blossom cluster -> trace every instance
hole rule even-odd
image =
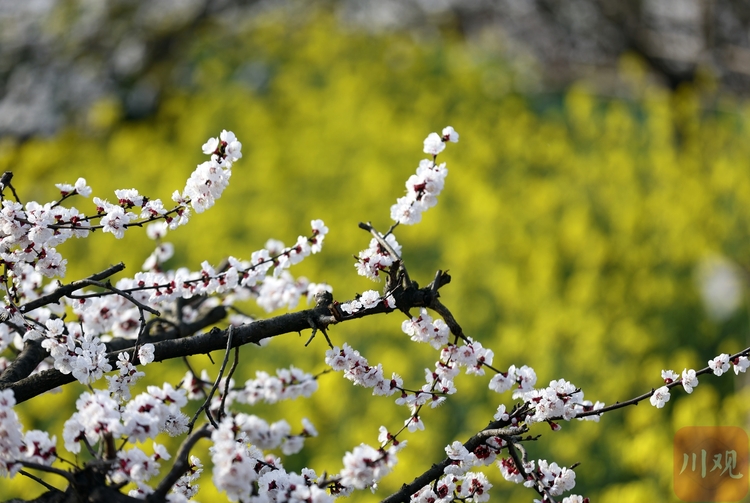
[[[371,366],[365,357],[345,343],[342,348],[335,347],[326,352],[326,362],[334,371],[343,371],[345,378],[357,385],[373,389],[373,395],[390,396],[399,393],[394,403],[409,407],[410,415],[405,421],[404,426],[411,432],[425,429],[419,411],[422,406],[429,404],[431,408],[436,408],[444,402],[447,396],[456,393],[454,380],[464,366],[467,374],[484,375],[483,365],[491,365],[494,353],[475,340],[468,343],[460,346],[449,344],[442,349],[434,370],[425,369],[425,383],[419,390],[411,391],[406,389],[400,376],[394,372],[389,380],[384,375],[382,364]],[[430,327],[442,327],[445,322],[434,324],[425,310],[420,316],[422,321],[415,318],[406,321],[402,328],[408,334],[427,319]]]
[[[137,370],[136,366],[130,361],[130,353],[126,351],[118,353],[118,359],[117,366],[119,370],[117,374],[112,376],[106,376],[108,383],[108,389],[112,397],[116,400],[122,402],[127,401],[131,399],[131,388],[139,379],[145,376],[145,372]],[[140,358],[142,364],[152,363],[153,359],[153,344],[147,344],[147,356]]]
[[[45,324],[46,329],[43,333],[34,329],[28,330],[24,336],[24,340],[36,340],[42,338],[41,346],[46,349],[54,360],[54,368],[65,374],[72,374],[81,384],[88,384],[97,380],[112,369],[108,362],[106,347],[99,338],[89,333],[84,333],[81,324],[73,323],[65,324],[60,318],[47,320]]]
[[[244,432],[246,440],[260,449],[266,450],[281,447],[282,452],[286,455],[294,454],[300,451],[304,446],[304,438],[317,436],[317,430],[307,418],[302,418],[303,429],[300,434],[292,435],[291,426],[283,419],[270,424],[258,416],[239,413],[234,416],[235,429]]]
[[[288,399],[295,399],[299,397],[310,397],[318,388],[317,379],[312,375],[292,366],[288,369],[278,369],[275,377],[263,371],[256,371],[256,378],[247,380],[241,390],[232,392],[234,400],[251,405],[262,402],[271,404]]]
[[[63,433],[65,447],[69,452],[80,453],[82,441],[91,449],[98,443],[105,445],[113,440],[122,439],[132,443],[155,439],[160,432],[167,432],[171,437],[187,432],[188,418],[180,410],[186,403],[185,391],[172,388],[168,383],[161,387],[148,386],[146,391],[129,400],[130,391],[122,392],[122,388],[129,388],[133,381],[121,380],[116,394],[101,390],[83,393],[76,402],[77,411],[65,423]],[[109,478],[116,483],[134,483],[137,487],[129,492],[130,496],[143,497],[154,491],[145,483],[160,472],[160,460],[168,460],[172,457],[164,446],[152,442],[152,454],[147,454],[139,447],[118,450],[115,454],[117,462],[112,464]],[[185,502],[197,491],[196,481],[201,469],[200,461],[191,457],[191,470],[181,477],[170,496],[170,501]],[[128,358],[120,358],[121,377],[132,372],[133,367]],[[142,361],[148,360],[147,350],[141,357]],[[54,453],[54,437],[51,442]]]
[[[181,194],[175,191],[171,199],[179,204],[190,203],[196,213],[200,213],[213,206],[216,200],[220,197],[227,185],[230,178],[232,163],[242,157],[241,144],[233,133],[225,130],[220,134],[219,138],[211,138],[202,147],[203,153],[211,156],[210,160],[199,165],[189,178],[184,189]]]
[[[361,444],[351,451],[346,453],[343,460],[344,466],[340,474],[341,479],[340,482],[343,486],[358,489],[364,489],[370,487],[376,487],[378,481],[390,472],[397,462],[396,452],[399,448],[392,446],[387,449],[382,448],[377,449],[365,444]]]
[[[490,496],[489,491],[493,487],[484,473],[470,471],[474,466],[488,465],[493,462],[504,445],[503,441],[496,437],[490,437],[485,444],[479,446],[473,453],[458,441],[446,446],[445,451],[450,461],[443,471],[444,475],[433,484],[426,485],[411,496],[410,501],[422,503],[448,503],[456,500],[478,502],[488,501]]]
[[[541,494],[547,493],[552,496],[557,496],[574,488],[576,476],[572,469],[565,467],[561,467],[555,462],[550,463],[545,460],[523,462],[523,472],[527,474],[525,478],[512,458],[503,458],[498,464],[505,480],[522,484],[527,487],[534,487]],[[569,502],[580,500],[580,496],[572,495],[562,500]]]
[[[535,371],[526,365],[519,368],[512,366],[505,372],[497,373],[491,380],[489,385],[490,389],[499,393],[513,389],[512,398],[521,400],[528,405],[528,413],[523,417],[518,419],[530,424],[546,421],[555,430],[561,427],[552,420],[560,418],[568,421],[579,416],[581,413],[595,411],[604,407],[604,403],[598,401],[594,404],[584,399],[584,393],[571,383],[563,379],[552,380],[546,388],[535,388],[537,377]],[[599,421],[599,415],[587,415],[580,419],[592,421]]]
[[[433,155],[431,160],[421,160],[415,175],[411,176],[406,183],[407,193],[392,206],[390,211],[392,220],[400,224],[409,225],[415,224],[421,221],[423,212],[437,204],[437,197],[443,189],[447,171],[445,164],[436,165],[435,160],[436,156],[444,150],[446,142],[458,142],[459,135],[452,127],[448,126],[442,130],[442,136],[432,132],[424,141],[424,152]]]
[[[407,194],[397,199],[396,203],[391,207],[391,218],[396,222],[406,225],[412,225],[420,222],[423,212],[437,204],[437,197],[443,189],[447,170],[444,163],[437,165],[433,160],[422,160],[415,174],[406,181]]]
[[[126,402],[119,402],[103,390],[87,391],[79,397],[76,403],[77,411],[65,423],[63,433],[65,447],[69,452],[80,453],[82,440],[90,447],[109,439],[126,439],[131,442],[153,439],[161,432],[166,432],[173,436],[187,432],[187,417],[179,410],[186,402],[185,393],[166,384],[162,387],[148,386],[147,391]],[[50,466],[56,458],[56,437],[50,438],[46,432],[32,430],[23,435],[17,416],[12,408],[15,403],[12,389],[0,390],[0,474],[13,476],[21,467],[24,461]],[[132,494],[149,494],[152,490],[143,484],[159,472],[159,460],[168,460],[171,456],[163,446],[153,443],[153,453],[149,456],[141,449],[136,447],[116,452],[118,462],[113,464],[110,478],[115,482],[135,482],[138,487]]]
[[[736,376],[743,373],[750,367],[750,359],[745,356],[740,356],[733,359],[732,360],[728,354],[721,354],[708,362],[708,366],[714,374],[714,375],[719,376],[728,371],[731,364]]]
[[[42,204],[33,201],[25,204],[4,198],[0,212],[0,259],[4,265],[7,291],[4,316],[10,317],[14,327],[25,327],[25,332],[18,334],[4,326],[0,332],[0,351],[13,344],[20,348],[25,340],[42,340],[41,344],[50,354],[55,368],[61,372],[71,374],[84,384],[94,382],[111,369],[103,342],[113,336],[135,336],[144,321],[141,312],[123,295],[102,295],[98,298],[91,292],[82,292],[76,299],[68,298],[21,315],[23,306],[54,290],[59,284],[54,283],[44,284],[44,277],[65,276],[67,261],[55,250],[58,245],[73,237],[87,237],[92,230],[100,229],[120,239],[128,227],[159,220],[164,231],[186,223],[189,215],[188,203],[198,212],[201,205],[220,196],[233,163],[242,156],[240,143],[231,132],[223,131],[219,137],[210,139],[203,149],[212,159],[198,166],[188,181],[176,207],[171,210],[166,210],[161,200],[144,197],[135,189],[115,190],[117,202],[113,203],[94,196],[95,213],[88,215],[61,203],[74,196],[90,197],[92,190],[82,177],[73,184],[56,184],[62,197],[59,201]],[[140,277],[136,280],[121,279],[116,286],[121,291],[134,291],[152,288],[155,295],[140,293],[135,300],[154,308],[169,297],[158,298],[163,292]],[[64,323],[57,318],[65,315],[67,306],[78,316],[78,323]],[[322,238],[318,226],[310,248],[321,246]],[[163,261],[170,255],[169,246],[164,245],[159,258]],[[181,283],[175,298],[183,293]]]
[[[142,290],[148,293],[137,296],[139,300],[155,306],[181,298],[186,299],[203,295],[221,295],[228,298],[227,303],[252,298],[264,309],[269,312],[282,307],[294,308],[302,298],[312,299],[317,292],[331,288],[327,285],[311,283],[305,278],[293,278],[287,269],[310,255],[320,251],[328,229],[322,220],[312,220],[310,236],[299,236],[294,246],[287,247],[279,240],[268,240],[265,248],[255,251],[247,261],[231,256],[226,261],[227,265],[221,270],[217,270],[207,261],[202,262],[200,271],[193,272],[185,268],[163,272],[157,268],[139,273],[128,283],[118,284],[118,288],[128,291]],[[145,265],[160,265],[161,254]],[[162,248],[163,243],[156,248]]]
[[[402,378],[394,373],[389,381],[384,377],[382,365],[371,366],[361,354],[345,343],[343,348],[335,347],[326,353],[326,362],[335,370],[344,372],[344,376],[355,384],[374,389],[373,394],[389,396],[400,392],[395,403],[410,407],[410,416],[405,422],[405,427],[411,432],[424,429],[424,425],[419,415],[419,408],[429,403],[433,409],[443,403],[447,396],[457,392],[453,380],[464,366],[467,374],[484,375],[484,365],[492,365],[493,352],[474,340],[460,346],[448,343],[449,330],[443,319],[434,320],[424,307],[418,316],[402,322],[402,329],[413,341],[429,343],[436,349],[441,351],[435,370],[425,369],[425,383],[419,390],[409,391],[404,388]],[[377,241],[373,238],[370,249],[378,253],[383,251]],[[357,301],[355,308],[347,307],[346,312],[371,306]],[[376,305],[377,293],[373,291],[371,305]],[[363,294],[360,299],[370,296]]]
[[[173,210],[167,210],[160,199],[150,199],[141,195],[134,189],[123,189],[115,191],[118,202],[112,203],[97,197],[93,198],[97,213],[87,216],[74,207],[66,207],[59,203],[74,195],[89,197],[93,191],[82,177],[73,184],[56,184],[63,198],[59,201],[47,203],[43,205],[33,201],[24,205],[7,199],[3,200],[0,215],[0,257],[8,269],[14,289],[19,289],[18,294],[24,293],[20,283],[30,266],[32,270],[46,277],[61,277],[65,275],[67,260],[56,250],[57,246],[73,237],[86,237],[90,231],[98,228],[119,238],[123,237],[126,229],[132,225],[159,219],[165,219],[171,229],[187,223],[189,215],[186,205],[191,204],[197,213],[214,204],[225,188],[231,173],[232,163],[242,157],[241,144],[232,132],[223,131],[218,139],[210,139],[204,146],[204,152],[211,155],[211,160],[199,165],[190,177],[182,193],[175,192],[172,199],[178,204]],[[99,219],[99,225],[92,225],[91,221]],[[136,207],[138,212],[128,211]]]
[[[290,473],[284,469],[280,459],[272,456],[264,456],[263,452],[249,440],[247,430],[242,428],[242,423],[238,423],[236,417],[226,416],[212,433],[211,437],[213,444],[210,449],[212,461],[214,465],[213,481],[217,488],[226,492],[228,497],[232,501],[263,502],[274,501],[309,501],[315,503],[329,503],[333,501],[333,497],[316,485],[318,478],[314,471],[309,469],[302,470],[302,474]]]
[[[188,419],[181,410],[187,401],[185,390],[173,388],[166,382],[162,387],[148,386],[146,392],[140,394],[122,406],[107,391],[99,390],[83,393],[76,402],[77,412],[65,422],[63,436],[66,450],[77,454],[81,448],[80,441],[85,440],[90,446],[100,441],[104,435],[110,435],[115,438],[125,438],[131,441],[142,441],[155,438],[160,432],[166,432],[172,437],[186,432]]]
[[[374,290],[368,290],[357,296],[354,300],[340,304],[340,308],[342,312],[350,315],[359,312],[369,309],[374,308],[383,302],[386,307],[392,309],[396,308],[396,302],[393,295],[389,294],[384,297]]]
[[[410,393],[403,386],[403,379],[394,372],[389,380],[384,375],[382,364],[371,366],[365,357],[345,343],[342,348],[336,347],[332,348],[326,352],[325,362],[335,371],[343,371],[344,377],[356,385],[368,388],[373,388],[373,395],[384,396],[390,396],[399,393],[395,403],[408,406],[411,411],[410,417],[404,422],[410,431],[423,430],[424,426],[418,414],[418,407],[432,400],[436,407],[441,401],[438,392],[434,390],[436,382],[433,378],[433,373],[428,368],[426,372],[428,382],[421,390]],[[450,380],[450,387],[445,387],[445,393],[455,392]]]
[[[134,496],[141,494],[147,494],[151,492],[150,488],[145,483],[151,478],[159,474],[160,470],[160,460],[169,460],[171,456],[165,447],[160,444],[153,443],[152,446],[154,452],[150,455],[146,454],[141,448],[135,447],[125,450],[121,450],[117,452],[117,463],[114,464],[114,469],[110,474],[111,479],[116,483],[135,482],[139,488],[135,490],[129,495]]]
[[[434,483],[425,486],[415,493],[410,498],[410,502],[415,503],[449,503],[455,501],[463,501],[479,503],[489,501],[490,495],[489,491],[493,486],[482,472],[467,472],[466,474],[460,475],[447,474],[443,476]]]
[[[389,380],[384,377],[382,363],[371,367],[365,358],[345,342],[342,348],[336,347],[330,349],[326,352],[325,363],[336,371],[343,371],[344,377],[356,385],[368,388],[373,388],[373,395],[390,396],[402,389],[403,381],[395,372]]]
[[[600,416],[590,412],[603,409],[604,403],[584,400],[582,391],[563,379],[551,381],[548,387],[536,390],[536,373],[530,368],[525,366],[518,368],[512,365],[508,372],[496,374],[490,383],[490,389],[500,392],[515,388],[513,398],[521,398],[527,406],[528,413],[519,419],[529,424],[546,420],[555,430],[560,428],[552,419],[573,419],[584,413],[588,413],[579,419],[598,421]],[[438,398],[433,391],[437,382],[441,380],[451,387],[456,363],[462,363],[477,373],[483,373],[483,364],[491,365],[492,355],[473,356],[472,345],[468,344],[460,348],[450,345],[444,349],[438,368],[446,375],[442,377],[427,370],[427,385],[417,392],[410,394],[404,389],[401,381],[392,380],[390,390],[399,389],[402,393],[397,402],[411,406],[412,416],[406,423],[411,431],[425,428],[417,414],[418,408],[428,402],[430,396]],[[346,377],[359,385],[385,388],[381,367],[371,367],[358,353],[346,347],[342,350],[335,348],[329,352],[327,362],[337,370],[345,370]],[[546,491],[553,495],[559,495],[573,487],[575,475],[571,470],[541,461],[534,477],[530,478],[540,491]],[[445,343],[442,324],[434,322],[424,308],[420,315],[404,322],[402,328],[414,341],[429,342],[438,347]],[[440,481],[424,488],[412,496],[412,501],[451,501],[452,497],[470,498],[466,493],[454,493],[456,487],[463,487],[452,473],[453,479],[444,476]],[[709,367],[717,375],[728,371],[730,360],[728,355],[721,355],[709,362]],[[689,393],[698,382],[695,371],[686,369],[682,376],[682,384]],[[669,399],[668,387],[663,387],[654,393],[650,401],[660,407]],[[741,356],[733,360],[735,373],[744,372],[749,365],[747,357]],[[501,404],[494,419],[506,421],[510,418]],[[509,479],[520,472],[507,469],[513,462],[506,459],[504,475]],[[588,500],[576,494],[563,499],[570,503],[583,502]],[[680,378],[671,371],[664,371],[663,377],[667,383]],[[503,443],[497,444],[497,451],[490,450],[493,460]],[[487,499],[478,499],[472,494],[473,501],[483,501]],[[464,461],[459,461],[449,466],[461,465]],[[527,472],[533,471],[533,466]],[[478,493],[484,494],[484,489]]]
[[[25,205],[5,198],[0,211],[0,256],[12,281],[11,291],[20,297],[26,292],[20,283],[20,278],[32,271],[46,277],[64,276],[67,262],[55,248],[72,237],[86,237],[91,226],[87,218],[74,208],[68,208],[54,203],[40,204],[32,201]],[[91,190],[83,179],[78,180],[75,191],[83,195],[90,194]]]
[[[576,475],[574,471],[566,467],[561,467],[555,462],[549,463],[545,460],[537,460],[537,469],[534,473],[534,477],[539,488],[548,492],[553,496],[557,496],[574,488]]]
[[[173,495],[178,495],[182,498],[175,497],[170,503],[180,503],[189,501],[196,495],[199,489],[199,485],[196,483],[203,471],[203,465],[198,457],[191,455],[189,459],[189,467],[185,474],[182,475],[175,484],[172,489]]]
[[[0,476],[14,476],[22,467],[21,461],[31,462],[46,466],[50,466],[56,458],[56,436],[50,438],[48,433],[38,430],[31,430],[24,434],[19,420],[13,408],[16,403],[13,390],[0,390]]]
[[[439,350],[448,343],[449,329],[445,322],[441,319],[433,320],[426,309],[422,308],[418,317],[413,317],[402,322],[402,331],[411,337],[411,341],[429,343],[433,348]]]
[[[467,375],[472,375],[483,376],[485,373],[484,367],[492,365],[494,357],[494,352],[488,348],[483,347],[479,341],[468,339],[469,341],[459,346],[455,344],[449,344],[441,350],[439,367],[446,368],[455,365],[459,367],[465,367],[465,371]]]
[[[573,384],[563,379],[551,381],[548,387],[527,392],[522,395],[523,401],[531,406],[534,414],[528,414],[524,420],[527,424],[546,421],[555,429],[559,429],[559,425],[551,421],[555,418],[561,418],[567,421],[577,417],[580,413],[603,408],[604,404],[599,402],[592,406],[590,402],[584,400],[584,394]],[[599,415],[591,415],[582,418],[586,420],[598,421]]]
[[[401,247],[392,233],[385,236],[384,239],[396,256],[381,245],[377,239],[372,238],[367,249],[359,252],[355,266],[359,275],[364,276],[374,281],[380,280],[380,273],[392,266],[395,261],[400,259],[401,251]]]

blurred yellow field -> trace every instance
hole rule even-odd
[[[528,365],[536,370],[541,385],[563,377],[582,389],[587,399],[613,404],[662,386],[661,369],[701,368],[718,353],[734,353],[749,345],[750,322],[744,293],[750,254],[750,107],[702,89],[685,87],[671,93],[634,78],[627,60],[620,77],[631,98],[598,98],[582,83],[557,96],[508,92],[514,72],[506,63],[464,43],[345,32],[324,14],[291,28],[270,21],[253,26],[236,46],[223,46],[221,36],[204,32],[195,44],[192,88],[172,89],[155,117],[141,122],[120,121],[117,105],[104,101],[95,106],[88,128],[18,143],[0,139],[0,169],[14,171],[14,185],[23,200],[49,201],[56,197],[55,184],[85,177],[97,196],[114,198],[113,189],[137,187],[142,194],[168,200],[202,159],[200,144],[223,129],[233,130],[243,142],[243,158],[235,165],[229,186],[217,205],[166,237],[177,249],[169,265],[197,268],[204,259],[216,265],[229,255],[246,258],[273,237],[289,244],[308,231],[310,219],[323,219],[330,230],[322,253],[306,260],[291,272],[332,286],[335,300],[344,301],[377,286],[356,274],[353,256],[366,247],[370,237],[357,226],[367,220],[384,232],[391,223],[388,211],[423,157],[421,141],[430,133],[451,124],[462,138],[439,156],[450,172],[437,206],[425,213],[422,223],[396,230],[411,276],[424,286],[439,269],[449,271],[454,281],[440,292],[467,334],[495,352],[494,368]],[[599,423],[563,423],[559,433],[539,424],[530,433],[543,435],[527,447],[534,458],[549,458],[567,466],[578,462],[576,492],[601,502],[677,501],[672,491],[672,437],[680,427],[721,425],[746,427],[750,404],[745,376],[704,377],[691,396],[676,389],[664,410],[645,404],[605,415]],[[312,398],[245,409],[270,421],[286,417],[295,428],[307,416],[321,433],[301,453],[284,460],[287,469],[311,468],[336,474],[346,451],[361,443],[375,444],[380,424],[397,429],[407,417],[405,409],[329,373],[319,378],[320,389]],[[490,392],[487,377],[462,376],[455,382],[460,392],[441,407],[422,414],[427,431],[410,434],[399,464],[373,494],[357,493],[353,501],[379,501],[444,457],[446,444],[466,439],[489,422],[501,402],[511,406],[510,396]],[[419,388],[436,351],[411,344],[400,329],[403,316],[396,313],[331,327],[333,344],[347,343]],[[134,275],[154,246],[143,232],[129,232],[122,241],[103,233],[59,247],[69,259],[66,281],[81,278],[122,260]],[[266,347],[244,347],[237,382],[292,364],[314,374],[324,370],[325,341],[319,336],[307,347],[307,333],[276,338]],[[62,393],[29,401],[17,407],[26,428],[46,428],[56,434],[62,451],[61,430],[82,387],[69,384]],[[700,287],[719,263],[735,273],[740,289],[733,305],[706,310]],[[489,468],[493,501],[530,501],[536,494],[504,481],[496,467]],[[0,500],[42,493],[41,485],[19,478],[0,482]],[[179,361],[159,364],[159,377],[177,385],[187,370]],[[206,475],[197,501],[222,501]],[[71,203],[83,211],[93,210],[92,201],[81,198]],[[255,317],[269,316],[250,303],[245,310]],[[192,357],[200,366],[208,357]]]

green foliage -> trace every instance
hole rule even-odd
[[[383,231],[389,226],[389,209],[422,157],[421,140],[429,133],[450,124],[462,135],[441,157],[450,171],[443,196],[418,225],[396,230],[412,277],[426,285],[438,269],[449,269],[454,281],[440,293],[467,333],[495,351],[495,368],[526,364],[536,369],[540,385],[564,377],[583,389],[587,398],[613,404],[660,386],[660,369],[702,368],[717,353],[735,351],[747,346],[748,320],[745,311],[720,324],[705,316],[695,284],[695,267],[707,256],[720,253],[749,266],[750,150],[750,110],[739,105],[732,114],[705,110],[705,103],[716,98],[687,87],[671,94],[633,80],[638,100],[598,99],[580,85],[569,90],[556,105],[540,107],[541,99],[506,92],[514,74],[488,52],[449,40],[414,41],[399,35],[378,36],[342,31],[330,17],[323,15],[294,22],[262,19],[236,33],[231,44],[221,29],[199,34],[190,52],[196,63],[189,85],[168,95],[157,117],[142,123],[113,123],[116,108],[104,102],[88,133],[69,131],[55,138],[0,145],[0,168],[15,171],[14,185],[25,200],[47,201],[55,197],[54,183],[86,177],[97,196],[112,198],[114,189],[136,187],[149,196],[168,200],[202,159],[200,144],[224,128],[233,130],[243,143],[244,158],[236,164],[230,186],[216,206],[168,236],[178,251],[171,264],[197,268],[202,260],[218,263],[229,254],[246,258],[271,236],[289,243],[308,230],[309,219],[322,218],[331,230],[322,254],[308,259],[293,272],[333,285],[335,298],[344,301],[374,285],[355,274],[352,257],[370,241],[356,223],[368,220]],[[691,397],[677,390],[663,411],[646,404],[606,415],[599,423],[565,423],[558,434],[536,425],[543,438],[528,447],[532,455],[566,464],[579,463],[576,491],[599,501],[672,500],[672,434],[683,425],[746,425],[748,408],[747,389],[742,378],[705,376]],[[396,430],[407,416],[406,410],[328,373],[313,399],[252,410],[271,420],[308,416],[322,433],[303,454],[285,460],[286,467],[338,471],[344,451],[362,442],[374,445],[380,424]],[[395,473],[384,480],[376,496],[360,494],[356,501],[377,501],[443,457],[445,444],[464,439],[488,423],[499,402],[511,403],[486,389],[487,378],[460,378],[456,398],[423,416],[427,431],[410,436]],[[437,356],[430,348],[414,347],[399,329],[402,318],[394,314],[331,328],[334,344],[348,343],[416,387]],[[60,247],[69,260],[67,280],[77,279],[123,259],[133,275],[152,249],[144,233],[131,229],[122,241],[101,234]],[[313,372],[323,370],[324,340],[302,347],[309,334],[282,336],[264,348],[244,347],[238,381],[291,363]],[[47,397],[20,407],[27,426],[46,426]],[[533,494],[507,483],[492,467],[493,499],[506,494],[529,502]],[[73,405],[74,390],[53,399],[58,411],[52,431],[58,434]],[[38,486],[16,481],[0,486],[2,498],[41,492]],[[186,370],[177,362],[159,367],[176,385]],[[209,477],[204,477],[199,501],[214,501]],[[74,202],[83,211],[93,210],[90,200]],[[193,357],[194,366],[208,365],[207,357]]]

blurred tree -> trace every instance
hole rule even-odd
[[[21,137],[52,134],[66,124],[86,125],[91,121],[92,105],[106,100],[110,110],[131,119],[153,114],[168,88],[188,86],[195,69],[191,56],[196,34],[211,31],[228,47],[236,44],[240,34],[253,29],[253,19],[269,11],[289,26],[322,6],[335,12],[342,28],[378,32],[395,29],[420,37],[431,37],[452,32],[515,65],[518,78],[509,87],[524,94],[560,90],[581,79],[588,79],[599,94],[629,96],[633,89],[618,84],[617,73],[623,57],[636,57],[645,68],[647,76],[675,90],[682,82],[716,87],[744,97],[750,87],[750,8],[744,0],[644,0],[623,2],[607,0],[535,1],[412,0],[400,1],[327,0],[305,3],[240,0],[134,1],[36,0],[0,3],[0,134]],[[246,76],[250,79],[263,79],[251,66]]]

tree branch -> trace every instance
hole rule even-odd
[[[88,285],[93,281],[98,282],[126,269],[124,263],[120,263],[109,267],[103,271],[92,275],[87,278],[73,282],[67,285],[62,286],[53,292],[28,303],[18,307],[21,313],[27,313],[34,310],[49,304],[56,303],[62,298]]]
[[[48,356],[48,352],[41,347],[40,341],[27,341],[21,353],[14,359],[0,376],[0,389],[4,389],[21,380],[30,376],[34,369]],[[183,324],[171,330],[151,334],[145,342],[151,343],[184,337],[195,333],[219,322],[226,317],[226,308],[222,306],[216,306],[203,317],[189,324]],[[117,355],[120,351],[132,349],[136,343],[135,339],[116,338],[106,343],[108,353],[114,353],[114,359],[110,359],[110,363],[116,363]]]
[[[160,502],[165,500],[167,493],[181,477],[184,474],[190,469],[189,455],[192,448],[200,439],[212,436],[207,422],[184,440],[175,458],[175,462],[170,471],[159,484],[155,491],[145,499],[149,503]]]
[[[0,389],[29,376],[38,365],[48,356],[48,352],[41,346],[41,340],[29,340],[24,343],[24,348],[12,362],[8,366],[0,376]]]
[[[234,328],[232,348],[252,343],[258,344],[265,339],[289,333],[299,333],[307,329],[325,327],[341,322],[377,314],[388,313],[394,311],[382,303],[375,307],[359,311],[336,320],[330,306],[316,306],[315,308],[282,315],[268,319],[256,321]],[[155,343],[154,361],[158,362],[181,357],[208,353],[218,350],[227,349],[228,331],[214,328],[211,331],[188,337],[170,339]],[[30,376],[10,384],[0,382],[0,389],[11,388],[18,404],[52,389],[76,381],[72,374],[63,374],[56,370],[51,369]],[[393,293],[398,308],[402,310],[417,307],[429,307],[434,299],[432,284],[418,290],[413,285]],[[108,357],[111,365],[115,368],[119,352],[124,349],[131,348],[135,341],[129,340],[125,342],[110,341]],[[448,279],[444,278],[440,283],[445,284],[449,281],[449,276],[445,275]],[[178,335],[176,331],[168,331],[164,336],[168,334]],[[153,342],[155,338],[150,338],[147,342]],[[180,333],[185,333],[181,328]]]
[[[418,491],[423,487],[440,478],[444,473],[445,468],[453,461],[447,457],[431,467],[421,475],[416,478],[409,484],[405,484],[395,493],[381,501],[381,503],[409,503],[412,494]],[[468,451],[472,452],[479,446],[485,442],[487,438],[500,435],[507,436],[513,436],[525,433],[529,429],[525,426],[519,427],[507,428],[507,421],[496,421],[491,423],[483,430],[473,436],[463,444]]]

